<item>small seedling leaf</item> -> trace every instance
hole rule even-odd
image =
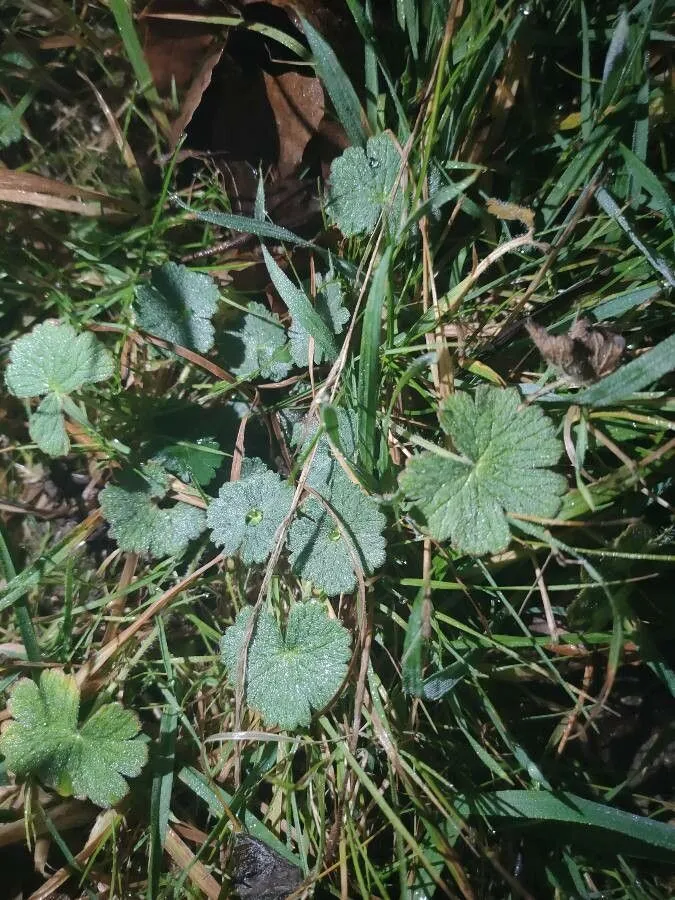
[[[506,513],[551,517],[557,513],[566,487],[565,479],[547,468],[558,461],[563,448],[555,436],[553,423],[535,406],[521,408],[517,390],[481,386],[473,397],[465,393],[458,393],[446,399],[439,410],[439,418],[442,428],[452,439],[456,450],[462,457],[426,451],[410,458],[399,479],[402,492],[426,518],[431,535],[438,540],[450,539],[459,550],[476,555],[499,552],[507,547],[511,537]]]
[[[170,508],[161,508],[154,500],[163,500],[167,487],[146,471],[146,479],[137,479],[135,484],[126,485],[107,485],[100,495],[100,503],[104,516],[110,524],[110,533],[117,541],[121,549],[127,552],[146,553],[155,558],[182,553],[190,541],[198,537],[206,525],[204,511],[180,501]]]
[[[319,362],[323,359],[334,359],[337,354],[337,350],[331,327],[327,324],[314,307],[305,293],[289,279],[263,245],[262,253],[271,279],[281,298],[288,308],[294,323],[314,338],[315,344],[315,356]],[[306,359],[299,365],[307,365]]]
[[[248,312],[243,316],[238,329],[226,333],[224,350],[225,356],[234,355],[243,343],[243,355],[233,364],[226,357],[225,361],[230,371],[240,379],[258,375],[264,378],[279,381],[286,377],[291,368],[285,331],[278,317],[261,304],[252,301],[248,306]]]
[[[294,492],[292,486],[266,467],[261,459],[246,460],[240,481],[226,483],[221,487],[218,497],[210,503],[207,512],[207,524],[212,530],[212,541],[229,556],[239,552],[244,564],[263,563],[272,551],[277,530],[290,510]]]
[[[248,649],[245,687],[247,704],[260,712],[266,724],[288,730],[310,725],[311,711],[325,707],[333,698],[345,678],[350,652],[350,634],[339,622],[329,619],[321,603],[295,603],[291,608],[284,637],[272,614],[265,609],[260,612]],[[247,606],[239,614],[235,622],[225,633],[221,640],[222,660],[232,681],[236,681],[241,650],[252,608]]]
[[[93,334],[86,332],[79,334],[68,324],[45,322],[37,326],[28,334],[16,340],[13,344],[6,373],[6,381],[9,391],[17,397],[26,398],[46,395],[53,392],[58,395],[69,394],[87,384],[108,379],[114,374],[113,358],[101,345]]]
[[[48,394],[41,402],[36,410],[29,418],[29,434],[39,448],[48,455],[55,457],[66,455],[70,448],[70,442],[65,427],[65,420],[62,412],[61,399],[55,394]]]
[[[56,670],[45,670],[41,675],[39,685],[30,679],[21,679],[12,690],[9,707],[13,720],[0,739],[0,751],[4,754],[8,770],[19,776],[33,775],[63,795],[89,799],[100,807],[111,807],[129,792],[126,778],[138,777],[147,759],[146,743],[138,737],[139,723],[135,714],[116,703],[102,706],[78,728],[80,695],[75,678]]]
[[[316,498],[309,498],[302,506],[289,531],[288,539],[291,565],[294,572],[331,596],[353,591],[356,585],[355,560],[365,575],[371,575],[385,561],[385,542],[382,533],[386,521],[377,504],[356,484],[350,481],[336,462],[331,471],[323,464],[322,453],[317,468],[308,479],[326,499],[338,517],[340,524]],[[331,479],[327,483],[324,478],[329,470]]]
[[[403,193],[400,186],[394,191],[401,162],[399,154],[391,138],[385,133],[369,139],[365,150],[361,147],[349,147],[331,164],[329,213],[344,235],[348,237],[360,234],[371,234],[375,229],[381,213],[384,208],[389,232],[394,234],[398,231],[403,205]]]
[[[150,285],[140,285],[136,288],[134,308],[137,322],[142,329],[178,345],[205,353],[214,345],[214,330],[211,319],[216,310],[219,298],[218,289],[212,278],[205,274],[192,271],[186,267],[175,263],[168,263],[153,271]]]
[[[349,312],[343,305],[344,296],[340,282],[330,269],[326,276],[316,275],[316,293],[315,310],[330,332],[336,335],[340,334],[349,318]],[[309,362],[309,344],[310,334],[300,321],[294,319],[289,331],[291,356],[298,367],[307,367]],[[333,362],[337,355],[337,347],[324,349],[323,353],[315,341],[314,362],[319,363],[322,357],[328,362]]]
[[[23,131],[21,125],[20,117],[15,109],[0,101],[0,148],[4,149],[12,144],[21,140],[23,136]]]
[[[204,487],[211,482],[222,462],[224,456],[215,440],[206,437],[193,441],[181,441],[165,445],[152,459],[174,474],[187,483],[194,482]]]

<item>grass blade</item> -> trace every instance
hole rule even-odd
[[[340,64],[333,50],[317,30],[301,17],[303,28],[314,57],[314,63],[318,76],[324,85],[331,99],[339,120],[343,126],[352,145],[365,147],[367,136],[363,123],[363,112],[357,95],[349,79]]]
[[[364,314],[361,339],[357,394],[358,416],[358,437],[362,464],[368,473],[372,474],[378,454],[376,443],[376,422],[379,399],[380,363],[380,351],[383,309],[389,289],[389,267],[392,253],[391,248],[387,248],[380,261],[373,277]]]
[[[672,335],[647,352],[627,364],[589,388],[576,398],[576,402],[583,405],[605,406],[617,403],[652,384],[675,368],[675,335]]]

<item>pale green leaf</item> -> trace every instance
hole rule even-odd
[[[360,234],[370,234],[374,231],[383,208],[389,232],[394,235],[398,232],[403,208],[403,194],[400,185],[394,190],[402,159],[389,135],[382,134],[369,139],[365,150],[361,147],[349,147],[331,164],[329,213],[344,235],[348,237]]]
[[[101,345],[93,334],[86,332],[78,334],[69,324],[45,322],[37,326],[28,334],[16,340],[13,344],[5,377],[9,392],[21,398],[40,396],[53,392],[60,395],[70,393],[87,384],[108,379],[114,374],[113,358]]]
[[[292,486],[283,481],[260,460],[255,458],[245,461],[240,480],[226,483],[221,487],[218,497],[209,504],[207,511],[207,524],[212,530],[212,541],[223,549],[224,553],[231,556],[238,552],[244,564],[261,563],[266,560],[273,548],[275,535],[281,523],[289,513],[294,493]]]
[[[327,324],[314,307],[305,293],[291,281],[263,245],[262,250],[263,257],[271,279],[275,287],[291,314],[294,323],[315,339],[315,354],[318,361],[335,358],[337,351],[331,327]],[[307,365],[305,360],[301,365]]]
[[[216,310],[219,298],[218,288],[211,277],[203,273],[194,272],[182,265],[168,263],[153,271],[150,285],[140,285],[136,288],[134,310],[139,327],[172,343],[204,353],[212,347],[214,342],[214,327],[210,321]]]
[[[138,777],[147,759],[147,745],[137,737],[140,727],[136,714],[115,703],[101,707],[78,730],[79,690],[74,677],[55,670],[45,670],[41,675],[39,685],[29,679],[22,679],[14,686],[9,704],[13,720],[0,738],[0,751],[4,754],[8,770],[20,777],[32,775],[64,795],[90,800],[99,806],[108,807],[117,803],[128,791],[127,778]]]
[[[241,320],[237,329],[226,332],[221,350],[227,368],[240,379],[257,376],[275,381],[279,381],[286,377],[291,368],[290,358],[288,353],[285,329],[277,316],[260,303],[252,302],[247,306],[248,311]]]
[[[0,148],[5,148],[16,142],[20,141],[23,136],[23,131],[21,125],[20,118],[14,109],[5,103],[0,102]]]
[[[508,546],[510,534],[506,513],[551,517],[557,514],[566,485],[565,479],[547,468],[558,461],[563,448],[555,436],[553,423],[535,406],[522,406],[517,390],[481,386],[473,398],[464,392],[448,397],[439,410],[439,420],[462,458],[428,450],[410,458],[399,480],[403,493],[425,517],[431,534],[437,540],[450,539],[459,550],[476,555],[499,552]]]
[[[316,274],[316,289],[315,310],[330,331],[337,336],[341,333],[350,316],[349,312],[343,305],[343,293],[341,284],[331,269],[325,276]],[[310,335],[306,328],[295,318],[289,330],[291,356],[298,367],[307,367],[309,363],[309,343]],[[320,363],[322,356],[327,362],[331,362],[337,357],[337,347],[324,349],[323,353],[315,342],[314,355],[314,363]]]
[[[147,480],[140,479],[128,486],[106,485],[99,498],[103,515],[110,524],[110,533],[117,541],[121,549],[127,552],[146,553],[155,558],[182,553],[190,541],[198,537],[205,526],[205,515],[203,511],[191,505],[179,502],[168,508],[160,507],[155,500],[163,500],[166,490],[160,481],[149,475]]]
[[[330,702],[344,680],[350,653],[350,634],[339,622],[329,619],[323,605],[312,602],[294,604],[291,608],[284,637],[273,615],[265,609],[260,612],[248,649],[245,686],[247,704],[260,712],[266,724],[288,730],[309,725],[312,711],[321,709]],[[222,660],[232,682],[236,681],[241,650],[252,608],[247,606],[239,614],[235,622],[225,633],[221,641]]]
[[[326,462],[322,453],[318,453],[318,465],[308,480],[326,499],[337,516],[339,524],[324,506],[313,497],[303,503],[289,531],[288,540],[292,570],[302,578],[310,581],[329,596],[353,591],[356,585],[355,563],[367,577],[383,564],[385,557],[385,542],[382,533],[386,520],[375,501],[347,477],[337,463],[333,460],[334,469]]]
[[[56,457],[66,455],[70,448],[70,442],[65,427],[65,422],[62,410],[61,400],[58,395],[52,393],[47,395],[42,401],[34,413],[29,416],[29,433],[32,439],[41,450],[51,456]]]

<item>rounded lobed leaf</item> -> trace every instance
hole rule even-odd
[[[110,525],[110,532],[122,550],[129,552],[148,553],[155,558],[182,553],[190,541],[198,537],[205,527],[205,515],[203,511],[180,501],[170,508],[161,508],[153,501],[154,496],[162,497],[164,492],[155,481],[133,489],[117,485],[107,485],[101,492],[99,499],[104,516]]]
[[[340,524],[316,499],[310,498],[301,506],[299,514],[289,529],[288,540],[291,567],[296,574],[312,583],[330,596],[353,591],[356,585],[355,560],[365,575],[370,575],[385,562],[385,541],[382,533],[386,520],[374,500],[369,497],[338,468],[331,473],[330,483],[318,483],[317,490],[324,495],[337,516]],[[320,467],[319,474],[325,473],[326,469]]]
[[[403,204],[403,193],[399,185],[392,201],[392,197],[401,162],[399,154],[391,138],[386,134],[381,134],[368,140],[366,148],[350,147],[331,164],[329,213],[344,235],[348,237],[360,234],[369,234],[374,231],[383,207],[386,211],[386,218],[390,232],[394,234],[398,230]]]
[[[277,529],[290,510],[294,492],[292,486],[266,467],[261,459],[248,460],[239,481],[226,483],[221,487],[218,497],[211,502],[207,510],[207,524],[212,530],[212,540],[217,546],[221,546],[228,556],[239,552],[242,560],[246,564],[265,562],[272,549]]]
[[[258,376],[280,382],[292,368],[287,348],[286,332],[278,317],[261,304],[256,302],[250,302],[247,307],[248,311],[241,320],[238,329],[229,331],[225,333],[221,351],[228,369],[239,378]]]
[[[216,310],[219,298],[218,288],[211,277],[203,273],[194,272],[182,265],[170,262],[153,271],[150,285],[141,285],[136,288],[134,309],[138,325],[143,329],[173,343],[205,353],[213,346],[215,334],[211,319]]]
[[[549,518],[557,514],[566,486],[565,478],[543,467],[555,464],[563,449],[555,435],[553,423],[535,406],[522,407],[517,390],[482,386],[473,397],[464,393],[457,393],[445,400],[439,411],[440,422],[465,460],[451,458],[428,450],[409,459],[399,481],[403,493],[425,516],[432,536],[438,540],[450,539],[459,550],[476,555],[499,552],[507,548],[511,536],[506,514],[511,513]]]
[[[34,775],[48,786],[67,796],[86,798],[103,807],[113,806],[128,792],[126,777],[137,777],[147,760],[147,745],[137,737],[140,727],[137,717],[117,703],[102,706],[78,731],[79,691],[75,678],[57,670],[46,670],[41,675],[39,685],[29,679],[22,679],[14,686],[9,704],[13,720],[0,738],[0,751],[4,754],[8,770],[19,776]]]
[[[16,396],[24,398],[45,395],[51,393],[62,395],[71,393],[86,384],[109,379],[114,373],[113,359],[92,333],[85,332],[78,335],[69,324],[46,322],[37,326],[28,334],[16,340],[13,344],[5,377],[9,391]]]
[[[350,634],[339,622],[329,619],[323,606],[314,602],[293,604],[289,614],[285,638],[272,614],[266,610],[260,611],[248,650],[245,688],[247,704],[260,712],[266,724],[289,730],[310,724],[312,710],[321,709],[331,701],[344,679],[350,654]],[[239,614],[235,622],[225,633],[221,640],[221,657],[231,680],[236,680],[242,646],[252,611],[252,607],[246,607]]]

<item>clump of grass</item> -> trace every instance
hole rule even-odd
[[[668,467],[673,448],[667,336],[672,329],[673,229],[667,137],[672,130],[666,3],[639,3],[627,13],[606,5],[407,2],[393,4],[386,28],[367,3],[348,2],[364,51],[363,77],[352,87],[318,32],[307,26],[309,45],[338,117],[355,147],[342,169],[374,162],[387,171],[367,181],[370,218],[346,213],[338,163],[323,211],[343,229],[332,259],[351,320],[320,318],[309,297],[279,266],[288,255],[302,280],[310,277],[292,243],[265,262],[277,292],[301,325],[312,367],[297,370],[282,337],[269,352],[284,374],[261,382],[257,369],[218,352],[218,336],[235,334],[234,311],[245,315],[254,334],[262,296],[221,289],[233,314],[216,320],[216,350],[192,349],[134,330],[134,309],[158,267],[206,249],[222,235],[218,223],[279,239],[269,220],[236,221],[206,165],[186,190],[177,158],[165,155],[166,111],[150,86],[126,3],[55,10],[10,5],[3,95],[21,128],[7,148],[7,233],[0,248],[2,352],[47,317],[96,333],[118,362],[115,376],[96,386],[86,420],[69,419],[70,454],[56,463],[30,443],[21,402],[9,399],[3,419],[3,526],[0,538],[3,696],[24,676],[54,666],[74,672],[86,713],[115,700],[137,713],[150,745],[149,762],[127,798],[95,823],[95,807],[60,798],[37,779],[3,778],[0,853],[10,860],[28,835],[49,834],[51,885],[119,896],[220,896],[235,832],[246,830],[299,869],[308,895],[352,897],[670,897],[674,848],[669,771],[675,677],[668,655],[673,626],[667,571],[673,561],[672,490]],[[513,540],[500,555],[480,555],[439,539],[397,488],[406,459],[421,450],[463,460],[463,448],[447,445],[436,414],[461,393],[480,396],[486,385],[519,389],[522,403],[539,403],[565,451],[556,469],[570,485],[555,516],[512,515]],[[350,547],[357,589],[330,602],[292,569],[277,530],[266,566],[224,558],[197,528],[182,552],[154,560],[139,546],[118,547],[103,521],[97,493],[125,466],[144,478],[149,511],[208,505],[228,475],[239,481],[242,454],[265,460],[307,495],[279,489],[287,506],[315,503],[333,539]],[[247,604],[270,601],[282,625],[294,603],[313,595],[350,631],[351,661],[336,697],[295,732],[274,730],[246,701],[245,666],[221,665],[220,637]],[[527,318],[561,335],[583,314],[626,338],[622,367],[596,386],[570,386],[543,362],[522,326]],[[339,514],[353,494],[386,509],[386,563],[369,568]],[[260,260],[256,251],[194,267],[216,278]],[[30,50],[57,31],[74,39],[54,49]],[[160,489],[142,462],[166,466]],[[173,193],[208,218],[195,218],[172,199]],[[270,315],[266,325],[281,332],[285,323]],[[22,202],[31,183],[37,206]],[[24,172],[53,180],[30,183]]]

